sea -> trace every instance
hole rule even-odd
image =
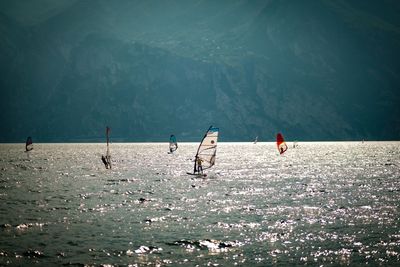
[[[274,142],[244,143],[218,143],[215,166],[205,171],[206,177],[188,175],[193,169],[197,143],[180,143],[177,151],[168,155],[168,143],[114,143],[110,145],[112,169],[105,169],[100,156],[106,152],[106,145],[97,143],[35,144],[33,151],[25,152],[25,144],[0,144],[0,266],[366,266],[400,266],[400,142],[299,142],[295,148],[288,142],[289,149],[281,156]]]

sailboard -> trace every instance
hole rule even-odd
[[[31,151],[33,148],[32,138],[29,136],[28,138],[27,136],[26,145],[26,152]]]
[[[109,146],[109,139],[110,129],[107,125],[106,130],[106,139],[107,145],[106,156],[102,155],[102,161],[106,168],[107,169],[111,169],[111,158]]]
[[[288,149],[288,146],[287,146],[285,141],[284,140],[283,135],[280,133],[278,133],[276,139],[277,146],[278,150],[281,155]]]
[[[170,136],[169,145],[169,150],[171,150],[167,153],[171,154],[175,151],[177,150],[178,146],[176,138],[174,135],[172,135]]]
[[[187,172],[187,174],[192,175],[201,176],[205,177],[207,175],[202,173],[203,171],[210,168],[215,164],[217,145],[219,130],[219,128],[214,127],[210,126],[203,138],[198,148],[195,156],[193,173]]]

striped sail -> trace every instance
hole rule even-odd
[[[219,128],[214,127],[210,126],[203,138],[198,148],[195,159],[194,172],[195,173],[197,172],[198,168],[198,160],[202,161],[201,162],[202,168],[204,170],[212,167],[215,163],[217,144],[218,138]]]

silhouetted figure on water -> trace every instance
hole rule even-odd
[[[107,157],[103,155],[102,156],[101,158],[104,165],[105,165],[106,169],[111,169],[111,165],[109,159],[107,159]]]

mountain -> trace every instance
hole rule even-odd
[[[107,124],[111,127],[113,141],[166,141],[172,132],[179,140],[198,141],[210,124],[220,127],[222,141],[250,141],[257,135],[262,140],[272,140],[279,130],[290,140],[400,140],[400,134],[400,56],[400,21],[399,17],[400,5],[397,1],[279,1],[228,0],[112,1],[58,1],[38,0],[34,6],[30,1],[0,1],[0,83],[2,94],[0,110],[1,126],[0,142],[22,142],[29,134],[37,142],[99,141],[104,139],[104,129]]]

